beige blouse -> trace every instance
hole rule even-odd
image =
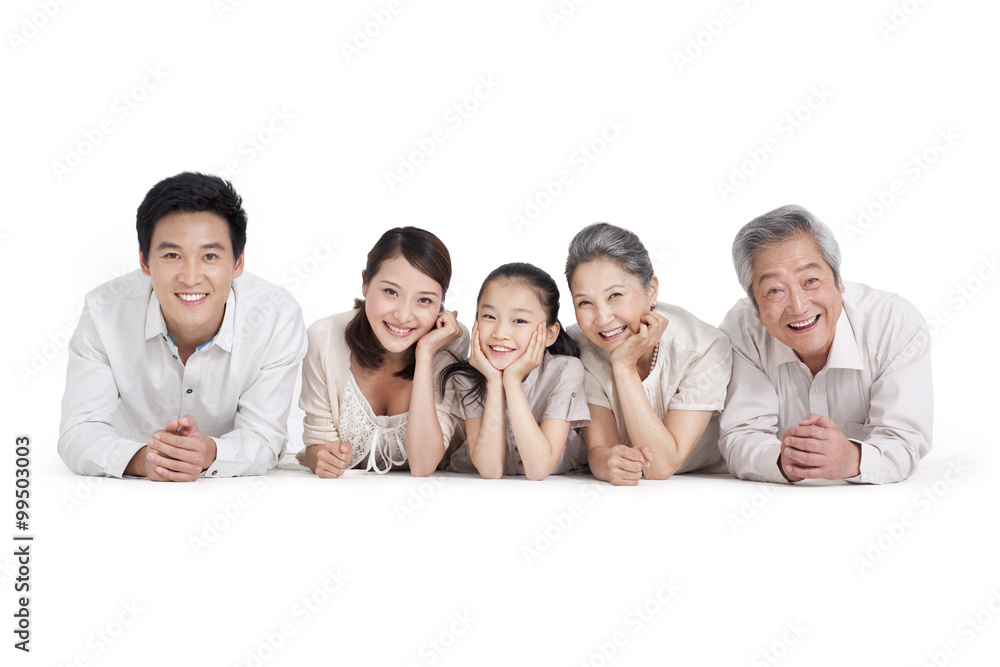
[[[719,411],[723,409],[732,368],[732,349],[728,338],[718,329],[702,321],[684,309],[658,301],[654,310],[668,319],[669,323],[661,338],[656,363],[643,384],[648,400],[661,421],[670,410]],[[626,428],[618,395],[614,385],[613,373],[609,354],[586,338],[578,325],[573,325],[567,332],[581,345],[583,362],[587,372],[586,385],[588,403],[612,410],[616,422],[620,444],[632,445]],[[713,472],[725,470],[716,439],[703,437],[677,472],[686,472],[709,469]]]
[[[349,385],[352,375],[350,369],[350,351],[345,339],[345,329],[357,311],[352,310],[324,318],[312,324],[308,330],[308,351],[303,362],[302,383],[299,406],[305,412],[303,438],[306,446],[341,441],[341,431],[354,433],[363,432],[376,439],[372,449],[380,449],[386,453],[385,460],[373,468],[383,472],[389,469],[407,469],[405,449],[398,440],[405,432],[405,415],[395,415],[390,423],[374,415],[360,391],[351,392]],[[464,440],[464,426],[442,404],[442,396],[438,386],[438,378],[442,369],[456,360],[452,354],[463,360],[468,358],[469,334],[461,324],[462,336],[438,352],[434,359],[435,399],[443,436],[443,446],[446,450],[454,439]],[[365,467],[366,458],[359,458],[357,450],[352,456],[352,466]],[[348,409],[344,412],[344,399],[351,393]],[[304,450],[297,455],[298,461],[304,464]],[[353,421],[349,426],[341,421],[348,417]],[[361,444],[352,442],[356,451]],[[387,441],[381,444],[377,438],[382,438]],[[393,431],[383,433],[379,429]]]

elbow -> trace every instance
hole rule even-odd
[[[540,481],[546,479],[551,472],[551,469],[544,469],[525,466],[525,475],[528,480],[533,481]]]
[[[421,463],[411,462],[410,467],[410,472],[412,477],[419,477],[421,478],[430,476],[436,469],[436,466],[432,466],[426,463]]]
[[[645,478],[649,480],[666,480],[673,476],[680,467],[681,463],[669,462],[661,466],[653,465],[643,471]]]
[[[494,480],[501,479],[503,476],[502,470],[481,470],[479,471],[482,478]]]

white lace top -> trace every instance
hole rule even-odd
[[[405,443],[407,413],[385,416],[375,415],[351,372],[340,407],[339,433],[341,441],[350,443],[352,447],[352,455],[348,465],[349,469],[357,467],[382,474],[407,462]]]

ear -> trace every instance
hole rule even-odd
[[[367,284],[366,286],[365,275],[366,273],[364,269],[361,272],[362,285],[361,287],[362,295],[364,298],[366,294]]]
[[[244,268],[245,254],[244,250],[237,259],[234,266],[233,274],[233,278],[238,278],[243,272]]]
[[[755,318],[759,320],[760,319],[759,314],[755,309],[754,314]]]
[[[649,298],[651,305],[651,309],[658,299],[658,278],[654,275],[647,290]]]
[[[141,270],[144,275],[149,276],[151,275],[149,266],[148,262],[144,256],[141,249],[139,251],[139,261]]]
[[[560,332],[560,325],[558,321],[550,326],[546,327],[545,347],[551,346],[557,339]]]
[[[840,291],[842,295],[845,291],[845,284],[843,280],[841,280]]]

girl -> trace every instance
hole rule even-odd
[[[354,310],[321,319],[308,329],[308,350],[304,363],[300,406],[305,412],[303,439],[307,448],[297,458],[320,477],[337,478],[347,469],[357,467],[380,473],[407,467],[414,476],[427,476],[439,466],[453,433],[453,421],[446,412],[439,413],[434,390],[436,374],[449,362],[448,352],[465,355],[469,337],[456,321],[456,313],[442,309],[451,274],[451,258],[444,244],[433,234],[413,226],[388,230],[369,252],[362,276],[362,299],[356,299]]]
[[[452,414],[465,422],[467,441],[452,455],[450,468],[459,472],[478,472],[485,478],[524,474],[531,480],[540,480],[551,474],[586,469],[586,449],[577,429],[590,423],[585,397],[584,374],[579,347],[562,329],[558,321],[559,295],[557,284],[545,271],[524,262],[503,265],[488,275],[477,298],[477,315],[473,329],[469,361],[452,364],[442,373],[441,386]]]
[[[679,307],[657,302],[658,284],[647,251],[634,233],[606,223],[597,223],[582,229],[570,243],[566,269],[578,325],[569,332],[582,345],[582,359],[588,373],[588,399],[592,422],[583,432],[587,444],[590,469],[597,478],[617,484],[636,485],[642,476],[663,480],[680,471],[725,472],[716,436],[704,435],[713,413],[722,410],[732,366],[732,350],[727,336]]]

